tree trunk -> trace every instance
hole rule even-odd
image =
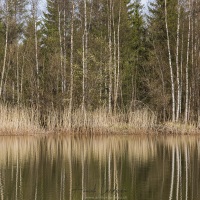
[[[120,68],[120,30],[121,14],[121,0],[120,0],[119,11],[118,25],[117,30],[117,69],[115,69],[116,72],[115,77],[116,75],[115,82],[115,87],[114,102],[114,112],[116,113],[117,102],[118,96],[119,84]]]
[[[187,50],[187,54],[186,67],[186,90],[185,105],[185,123],[189,122],[188,121],[188,117],[189,101],[189,51],[190,43],[191,25],[191,13],[189,13],[189,14],[188,18],[189,16],[188,32]],[[190,0],[189,1],[189,12],[191,11],[190,4]]]
[[[83,92],[82,101],[82,111],[85,111],[86,97],[86,93],[87,77],[87,44],[88,40],[87,35],[87,4],[86,0],[84,0],[84,31],[82,39],[83,51],[82,57],[83,67],[83,77],[82,88]]]
[[[176,51],[176,62],[177,78],[177,104],[176,109],[177,107],[176,114],[176,121],[179,121],[180,105],[180,76],[179,61],[179,40],[180,24],[180,9],[179,0],[178,1],[178,14],[177,29],[177,36]]]
[[[66,28],[67,30],[66,23],[66,7],[64,2],[64,34],[63,41],[64,45],[63,49],[64,53],[63,51],[64,55],[63,66],[63,80],[64,78],[63,83],[63,91],[65,94],[66,90],[66,68],[67,68],[66,66],[67,62],[66,64],[67,59],[66,44]]]
[[[58,7],[58,27],[59,35],[60,51],[60,65],[61,79],[62,93],[64,93],[64,86],[65,88],[64,84],[65,86],[64,81],[64,75],[63,60],[63,54],[62,41],[61,26],[61,12],[59,6]]]
[[[32,0],[32,11],[34,22],[34,36],[35,42],[34,40],[35,44],[35,63],[36,67],[35,65],[36,69],[36,80],[37,96],[37,104],[39,104],[39,84],[40,86],[39,77],[39,67],[38,52],[38,44],[37,29],[37,2],[38,4],[37,0]]]
[[[8,13],[8,8],[9,10],[8,5],[8,1],[6,4],[6,25],[5,23],[6,27],[5,40],[4,55],[3,64],[1,76],[0,87],[0,98],[2,99],[3,88],[3,84],[5,73],[6,63],[7,57],[8,41],[8,34],[9,28],[8,15],[7,17]]]
[[[72,9],[71,26],[71,44],[70,61],[70,93],[69,110],[69,128],[71,129],[72,118],[71,120],[72,115],[73,99],[73,90],[74,84],[73,86],[74,82],[74,75],[73,60],[74,54],[73,56],[74,46],[74,1],[72,1]]]
[[[169,33],[168,26],[167,11],[167,0],[165,0],[165,24],[166,26],[167,40],[168,53],[169,59],[169,66],[170,70],[171,84],[171,88],[172,104],[172,120],[174,123],[175,119],[175,95],[174,78],[172,64],[171,51],[170,46],[170,42]]]
[[[109,89],[108,93],[109,91],[108,98],[109,98],[108,101],[108,110],[111,115],[112,111],[112,78],[113,80],[112,71],[113,71],[112,68],[112,36],[111,29],[112,31],[111,27],[112,13],[112,0],[110,0],[109,3],[109,9],[108,24],[108,32],[109,48],[109,70],[108,68],[109,72]]]

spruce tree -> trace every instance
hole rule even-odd
[[[139,0],[132,1],[128,1],[127,4],[127,8],[128,24],[129,28],[127,33],[128,35],[125,42],[123,57],[124,64],[123,77],[123,89],[122,87],[123,95],[123,99],[125,104],[128,108],[133,106],[136,99],[137,100],[142,100],[143,96],[140,92],[140,88],[142,83],[142,72],[146,58],[146,40],[145,42],[146,34],[144,16],[142,12],[143,7],[142,6],[140,0]]]

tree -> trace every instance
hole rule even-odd
[[[145,60],[147,59],[146,54],[146,44],[147,44],[145,40],[146,36],[145,24],[144,17],[142,13],[142,6],[140,0],[136,0],[131,3],[132,2],[128,1],[127,6],[128,22],[126,30],[128,36],[125,38],[122,57],[124,64],[123,62],[124,67],[123,74],[123,84],[122,88],[123,92],[123,100],[126,106],[127,106],[132,109],[134,105],[135,100],[139,100],[143,97],[140,94],[140,86],[142,83],[142,76],[145,76],[142,73],[144,66]]]
[[[152,71],[155,73],[149,83],[149,88],[152,94],[151,94],[153,102],[152,103],[156,106],[159,113],[163,112],[161,115],[163,120],[166,120],[166,117],[170,118],[173,122],[175,119],[175,105],[176,101],[175,96],[175,65],[176,49],[176,45],[172,44],[177,44],[176,40],[177,30],[177,11],[176,13],[177,2],[169,0],[167,1],[156,0],[154,3],[150,3],[149,10],[148,23],[150,39],[152,46],[152,53],[151,57],[149,57],[151,65]],[[155,79],[155,76],[158,76],[158,79]],[[163,96],[156,96],[161,94]]]

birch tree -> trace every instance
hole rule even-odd
[[[179,0],[178,1],[178,5],[177,3],[178,9],[177,24],[177,35],[176,50],[176,67],[177,73],[176,71],[177,75],[177,104],[176,109],[177,107],[176,112],[176,121],[180,120],[179,119],[180,109],[180,100],[181,102],[180,93],[181,93],[180,88],[181,90],[180,85],[180,76],[179,61],[179,44],[180,46],[179,42],[180,44],[179,40],[180,41],[179,37],[181,36],[179,35],[180,29],[180,4]]]
[[[170,75],[171,81],[171,88],[172,104],[172,121],[175,121],[175,93],[174,78],[172,64],[171,52],[170,43],[169,33],[168,26],[168,20],[167,16],[168,18],[167,9],[167,0],[165,0],[165,24],[166,28],[167,40],[168,56],[169,62]]]
[[[108,70],[109,72],[109,87],[108,91],[109,89],[108,98],[108,109],[109,113],[112,113],[112,78],[113,80],[112,71],[112,58],[113,60],[112,55],[112,27],[111,29],[112,23],[112,0],[109,0],[108,5],[108,38],[109,54]]]
[[[8,12],[9,8],[8,1],[6,1],[5,4],[5,24],[6,28],[5,39],[4,54],[3,63],[1,76],[0,85],[0,98],[2,99],[3,88],[3,84],[5,76],[6,64],[7,57],[8,43],[8,35],[9,27]]]
[[[74,81],[74,65],[73,67],[74,59],[74,10],[75,6],[74,4],[74,0],[72,0],[72,8],[71,25],[71,44],[70,61],[70,93],[69,110],[69,121],[70,119],[69,125],[71,129],[71,118],[73,103],[73,97]]]
[[[84,32],[82,38],[82,46],[83,50],[82,57],[83,71],[82,88],[82,111],[86,110],[85,109],[86,100],[87,80],[87,60],[88,42],[87,25],[87,2],[88,1],[84,0]]]
[[[117,102],[118,96],[119,85],[120,69],[120,31],[121,15],[121,0],[118,1],[120,1],[119,4],[118,22],[117,29],[117,65],[115,71],[116,71],[115,74],[115,87],[114,102],[114,112],[116,113]]]
[[[34,34],[35,50],[35,60],[36,76],[36,80],[37,96],[37,102],[39,105],[39,92],[40,88],[39,73],[39,66],[38,51],[38,43],[37,28],[37,11],[38,1],[36,0],[32,0],[32,9],[31,9],[33,21],[34,23]]]
[[[187,47],[187,51],[186,70],[185,75],[186,73],[186,89],[185,93],[186,91],[185,98],[185,123],[189,122],[188,121],[188,116],[189,100],[189,57],[190,51],[189,53],[190,48],[190,44],[191,28],[191,9],[190,0],[188,0],[189,8],[188,24],[188,32]]]

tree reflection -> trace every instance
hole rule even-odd
[[[199,146],[199,139],[196,137],[145,137],[133,136],[117,137],[50,137],[46,138],[34,137],[21,137],[3,138],[0,142],[0,199],[44,199],[53,200],[57,199],[82,200],[99,198],[119,200],[123,199],[144,200],[176,199],[197,200],[199,196],[199,163],[200,159]]]

